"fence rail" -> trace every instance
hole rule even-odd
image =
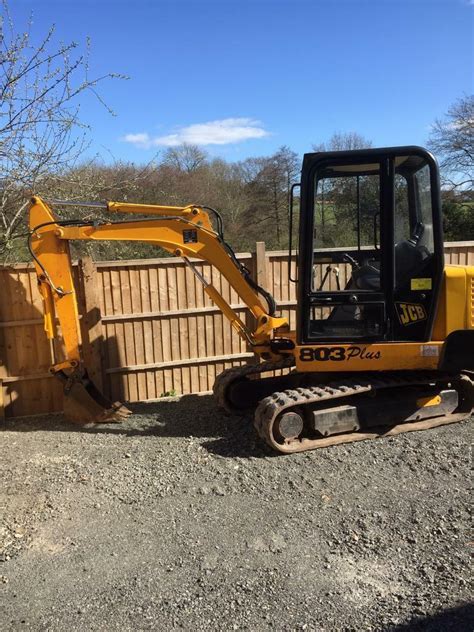
[[[171,391],[181,394],[211,390],[216,375],[229,366],[252,361],[253,356],[222,314],[206,295],[197,279],[181,260],[170,258],[105,262],[80,261],[73,267],[78,295],[83,353],[94,381],[111,398],[130,402],[155,399]],[[62,411],[62,386],[48,374],[52,358],[61,354],[61,345],[47,340],[43,330],[41,298],[37,290],[35,271],[30,263],[0,268],[0,418]],[[254,253],[242,253],[238,255],[259,283],[270,290],[276,299],[281,315],[288,317],[291,327],[295,327],[296,303],[295,284],[288,281],[288,255],[286,251],[266,252],[264,243],[258,242]],[[195,264],[201,274],[209,278],[242,318],[248,322],[250,316],[235,292],[218,272],[206,263],[196,260]],[[445,243],[445,261],[452,264],[474,265],[474,241]]]

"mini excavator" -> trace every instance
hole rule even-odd
[[[69,246],[72,240],[128,240],[152,243],[183,259],[203,284],[205,291],[260,360],[256,363],[230,368],[219,375],[213,388],[216,399],[225,410],[243,413],[253,408],[257,432],[276,452],[289,453],[425,429],[469,418],[474,408],[474,266],[444,265],[442,221],[438,166],[433,156],[418,146],[314,153],[304,155],[299,196],[290,195],[290,262],[293,230],[293,208],[299,200],[299,240],[295,275],[290,267],[290,280],[297,284],[297,330],[290,331],[287,319],[277,316],[277,307],[270,293],[257,285],[224,238],[222,221],[216,210],[195,204],[177,207],[112,202],[83,204],[111,214],[119,213],[143,216],[125,220],[61,220],[53,212],[53,207],[81,205],[77,202],[48,201],[33,196],[29,212],[29,246],[34,262],[44,306],[45,329],[49,338],[58,338],[58,321],[65,352],[50,369],[64,384],[65,414],[79,423],[118,421],[131,412],[122,404],[109,402],[90,380],[81,352],[78,311]],[[249,328],[192,262],[195,257],[217,267],[252,314],[255,327]]]

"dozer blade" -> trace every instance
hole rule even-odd
[[[87,376],[83,375],[81,379],[68,377],[64,389],[64,415],[68,420],[78,424],[85,425],[91,423],[107,423],[120,422],[127,418],[132,412],[120,402],[113,403],[104,396]],[[60,378],[64,381],[64,375]]]

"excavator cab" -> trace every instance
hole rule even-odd
[[[330,152],[306,154],[303,163],[301,187],[298,284],[299,306],[297,336],[299,344],[345,341],[373,342],[430,340],[443,267],[443,253],[438,166],[432,155],[420,147],[398,147],[394,148]]]

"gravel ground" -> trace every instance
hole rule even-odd
[[[268,630],[452,630],[457,632],[474,629],[468,561],[473,542],[469,533],[469,423],[291,456],[275,456],[257,441],[249,418],[223,416],[209,396],[191,396],[134,407],[135,413],[124,425],[79,429],[54,416],[7,423],[0,435],[2,442],[0,505],[0,629],[5,630]]]

